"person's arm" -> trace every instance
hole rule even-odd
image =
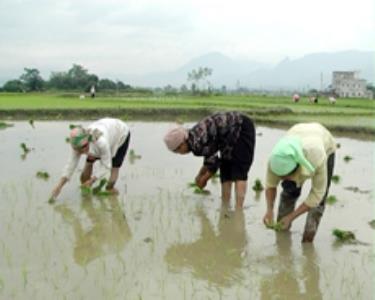
[[[203,188],[205,187],[208,181],[213,175],[214,173],[210,171],[208,167],[204,165],[203,165],[200,170],[198,174],[195,179],[195,182],[198,187],[202,189]]]
[[[266,226],[269,225],[271,225],[273,222],[274,218],[273,213],[274,215],[274,204],[277,192],[277,188],[273,187],[268,187],[270,188],[266,188],[265,193],[266,199],[266,203],[267,209],[266,207],[266,212],[263,218],[263,221]]]
[[[298,209],[296,209],[281,219],[280,221],[282,224],[282,228],[284,229],[288,229],[293,221],[298,217],[303,214],[310,210],[310,207],[308,206],[304,203],[303,203],[296,208]]]
[[[54,187],[52,191],[51,196],[52,199],[56,199],[60,193],[62,189],[62,188],[66,183],[67,181],[68,183],[68,178],[66,177],[61,177],[59,181],[55,187]]]
[[[71,149],[70,156],[63,170],[62,176],[57,184],[53,189],[51,194],[51,198],[55,200],[61,192],[62,189],[64,185],[68,182],[77,166],[80,158],[80,154],[76,151],[73,149]]]
[[[285,229],[289,228],[291,223],[297,218],[301,215],[307,212],[312,208],[318,206],[320,202],[323,198],[325,194],[327,183],[327,171],[326,162],[324,161],[320,167],[316,168],[312,178],[311,189],[305,201],[293,211],[286,216],[280,221],[283,223],[283,228]]]
[[[280,181],[280,177],[276,176],[271,170],[269,163],[267,164],[266,179],[266,185],[265,183],[266,188],[265,192],[266,200],[266,212],[263,218],[263,221],[266,226],[271,225],[274,221],[274,205],[277,193],[277,187]]]

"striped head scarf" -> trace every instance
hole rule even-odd
[[[88,130],[80,126],[76,126],[78,127],[73,128],[70,133],[70,143],[74,149],[80,149],[86,146],[91,140],[91,135]]]

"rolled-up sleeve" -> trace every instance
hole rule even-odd
[[[217,173],[216,172],[220,166],[220,157],[219,159],[218,155],[212,155],[214,156],[204,157],[204,163],[202,164],[208,168],[210,172],[215,173]]]
[[[276,188],[281,180],[281,178],[276,175],[271,171],[269,163],[267,164],[266,181],[266,188]]]
[[[312,208],[318,206],[319,204],[322,200],[325,194],[327,186],[327,166],[325,162],[319,167],[316,170],[312,178],[310,179],[312,180],[311,185],[311,189],[304,203],[308,206]]]
[[[79,162],[80,158],[80,154],[76,151],[71,148],[70,156],[69,157],[68,161],[64,167],[63,169],[62,176],[70,180],[71,177]]]

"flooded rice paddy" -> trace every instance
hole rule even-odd
[[[267,157],[272,147],[285,130],[257,127],[257,145],[254,163],[249,175],[248,191],[243,212],[225,212],[221,210],[220,182],[209,182],[210,195],[196,195],[188,185],[196,175],[202,159],[192,155],[180,156],[168,152],[162,142],[162,137],[170,123],[129,122],[132,133],[130,147],[135,155],[127,157],[117,184],[120,194],[115,197],[99,197],[81,196],[78,181],[78,171],[62,192],[56,204],[47,204],[53,186],[58,180],[68,155],[68,145],[65,140],[70,122],[34,122],[35,129],[27,122],[15,122],[14,126],[0,131],[1,180],[0,187],[0,299],[302,299],[374,299],[375,275],[374,229],[368,223],[374,219],[374,142],[343,138],[336,139],[342,146],[337,152],[334,174],[339,175],[339,183],[332,183],[330,193],[338,200],[327,206],[314,244],[301,244],[305,215],[294,222],[290,232],[277,233],[264,227],[262,220],[265,210],[264,192],[256,194],[251,188],[258,177],[263,183]],[[339,244],[331,234],[334,228],[353,231],[361,244]],[[37,172],[48,172],[49,178],[36,177]],[[24,154],[21,143],[32,149]],[[351,156],[353,160],[345,161],[344,156]],[[303,195],[307,194],[308,188],[306,184]]]

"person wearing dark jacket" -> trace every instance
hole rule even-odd
[[[207,116],[190,129],[185,128],[181,125],[177,125],[169,130],[165,136],[164,141],[168,149],[175,153],[184,154],[191,152],[196,156],[204,156],[203,165],[197,175],[195,181],[198,187],[203,188],[206,186],[208,180],[220,169],[220,176],[222,191],[222,196],[223,204],[228,206],[230,201],[233,182],[235,188],[236,208],[242,209],[246,194],[248,173],[253,161],[255,145],[255,129],[253,121],[245,115],[239,112],[223,112]]]

